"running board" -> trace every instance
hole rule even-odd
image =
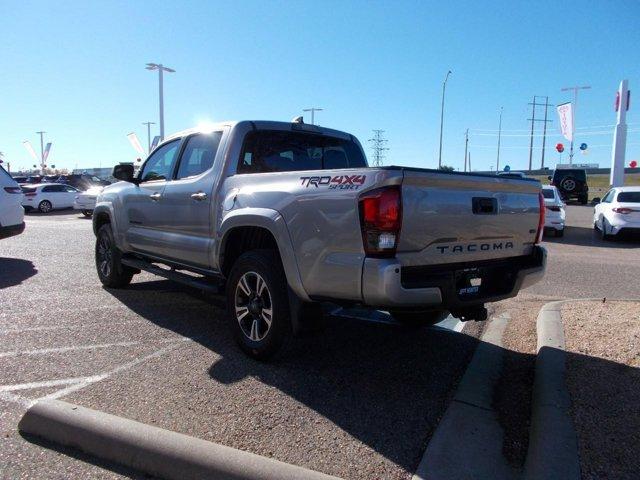
[[[141,259],[129,257],[124,257],[120,260],[122,264],[133,268],[148,272],[161,277],[210,293],[216,294],[220,294],[224,293],[224,289],[221,283],[216,283],[216,278],[196,277],[179,272],[173,269],[165,269],[157,266],[147,261]]]

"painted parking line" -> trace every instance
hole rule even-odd
[[[118,342],[102,344],[84,345],[57,347],[40,349],[17,351],[12,351],[0,352],[0,358],[8,357],[23,356],[44,355],[54,353],[63,353],[72,351],[91,350],[115,347],[127,347],[141,344],[141,342],[136,341],[132,341],[128,342]]]

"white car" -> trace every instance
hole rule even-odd
[[[54,183],[45,183],[26,186],[23,187],[24,199],[22,204],[27,211],[35,209],[43,213],[47,213],[55,209],[61,209],[73,207],[75,197],[81,191],[70,185]]]
[[[79,193],[75,196],[74,201],[73,208],[82,212],[84,216],[90,217],[92,213],[95,206],[97,196],[101,193],[104,187],[100,186],[101,187],[96,186],[88,189],[87,191]]]
[[[594,215],[593,220],[595,229],[599,231],[603,239],[608,239],[621,233],[621,232],[640,233],[640,187],[617,187],[610,190],[594,207]],[[597,197],[594,201],[598,201]]]
[[[566,215],[564,202],[562,200],[559,192],[555,186],[545,185],[542,188],[545,206],[545,231],[553,231],[556,237],[562,237],[564,233]]]
[[[0,166],[0,239],[5,238],[22,233],[25,227],[24,220],[24,210],[21,204],[23,199],[23,195],[22,190],[18,183]]]

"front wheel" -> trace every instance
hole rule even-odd
[[[121,253],[115,243],[110,224],[104,224],[98,231],[95,248],[95,259],[98,276],[101,282],[105,287],[112,288],[122,288],[129,284],[135,272],[129,267],[122,265],[121,260]]]
[[[442,321],[448,316],[448,312],[442,310],[420,311],[392,310],[389,312],[394,320],[406,326],[414,328],[419,328],[425,326],[432,326]]]
[[[266,360],[278,352],[290,337],[292,333],[289,302],[287,292],[287,283],[280,259],[276,252],[269,250],[254,250],[242,254],[235,263],[228,278],[227,287],[227,307],[230,324],[237,342],[245,353],[258,360]]]
[[[88,210],[84,209],[80,212],[86,217],[91,217],[92,215],[92,210]]]

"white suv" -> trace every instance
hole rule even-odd
[[[22,206],[22,202],[24,196],[21,188],[15,180],[0,166],[0,239],[5,238],[22,233],[25,227],[24,220],[24,210]]]
[[[600,232],[603,239],[607,239],[623,232],[636,233],[640,233],[640,187],[618,187],[610,190],[594,207],[594,228]],[[600,199],[593,199],[597,202]]]

